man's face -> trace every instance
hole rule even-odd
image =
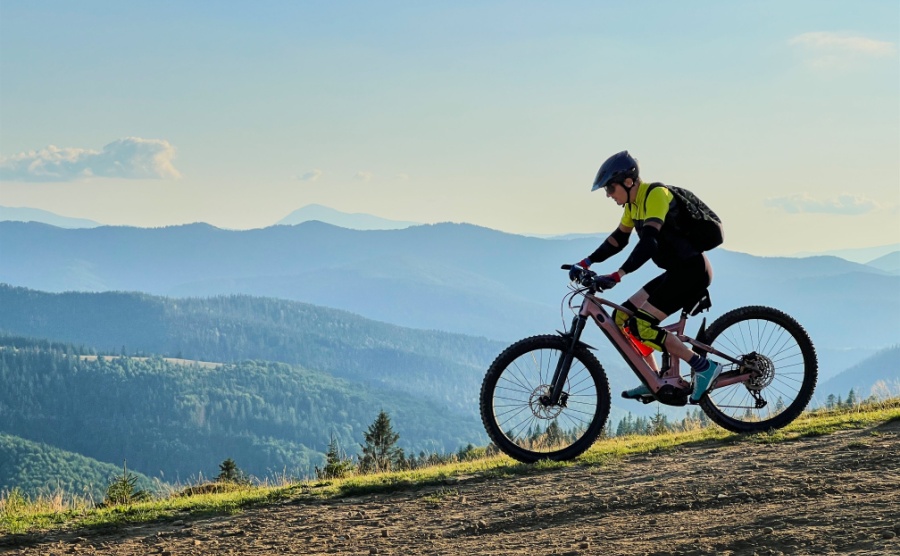
[[[607,197],[612,199],[618,206],[624,206],[628,201],[628,192],[622,184],[618,183],[609,183],[605,188]],[[630,178],[626,181],[631,181]]]

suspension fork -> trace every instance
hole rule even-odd
[[[562,337],[570,342],[568,348],[558,362],[551,383],[551,390],[549,398],[546,402],[547,406],[559,405],[563,390],[563,386],[566,382],[573,358],[575,350],[580,342],[580,337],[585,327],[587,320],[587,316],[579,314],[574,317],[569,332]]]

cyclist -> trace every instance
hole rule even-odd
[[[698,403],[721,372],[721,365],[694,353],[675,336],[667,334],[659,325],[668,316],[700,299],[712,281],[712,269],[707,257],[692,245],[676,226],[678,206],[671,192],[664,186],[653,186],[640,180],[638,161],[625,150],[610,157],[601,165],[591,190],[605,189],[607,197],[625,208],[620,224],[593,253],[572,267],[569,278],[577,281],[591,264],[601,262],[622,251],[628,242],[632,231],[636,229],[639,240],[628,258],[617,271],[597,278],[598,283],[607,290],[651,259],[664,272],[649,282],[622,305],[634,314],[631,318],[617,309],[613,314],[616,322],[654,370],[658,369],[650,348],[668,353],[688,362],[694,372],[693,388],[690,397],[690,403]],[[637,399],[654,396],[648,385],[642,384],[621,394],[624,398]]]

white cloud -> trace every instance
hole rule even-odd
[[[373,172],[365,171],[359,171],[355,174],[354,179],[355,179],[367,182],[371,180],[374,176]]]
[[[182,176],[172,163],[177,149],[165,140],[129,137],[111,142],[100,151],[80,148],[60,148],[52,145],[37,151],[31,151],[7,157],[0,157],[0,180],[36,182],[58,182],[73,181],[95,177],[135,179],[175,179]]]
[[[778,208],[788,213],[814,213],[848,215],[861,215],[880,208],[880,204],[871,199],[849,194],[842,194],[835,198],[823,199],[816,199],[804,192],[803,194],[767,199],[763,202],[767,207]]]
[[[852,53],[876,56],[891,56],[895,50],[895,44],[891,42],[875,40],[860,36],[853,36],[848,34],[828,32],[808,32],[789,39],[789,44],[820,52],[843,53]]]
[[[852,69],[865,59],[885,58],[894,56],[897,46],[891,42],[872,39],[843,33],[823,32],[808,32],[791,38],[787,43],[801,51],[807,64],[814,68],[821,69]]]
[[[306,181],[313,182],[317,181],[324,173],[321,169],[314,169],[305,173],[297,179],[302,181]]]

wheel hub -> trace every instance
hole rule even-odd
[[[550,402],[552,387],[549,385],[539,385],[531,394],[529,398],[529,406],[534,416],[538,418],[547,420],[553,419],[559,415],[565,407],[568,396],[564,391],[560,396],[560,400],[558,404],[551,404]]]

